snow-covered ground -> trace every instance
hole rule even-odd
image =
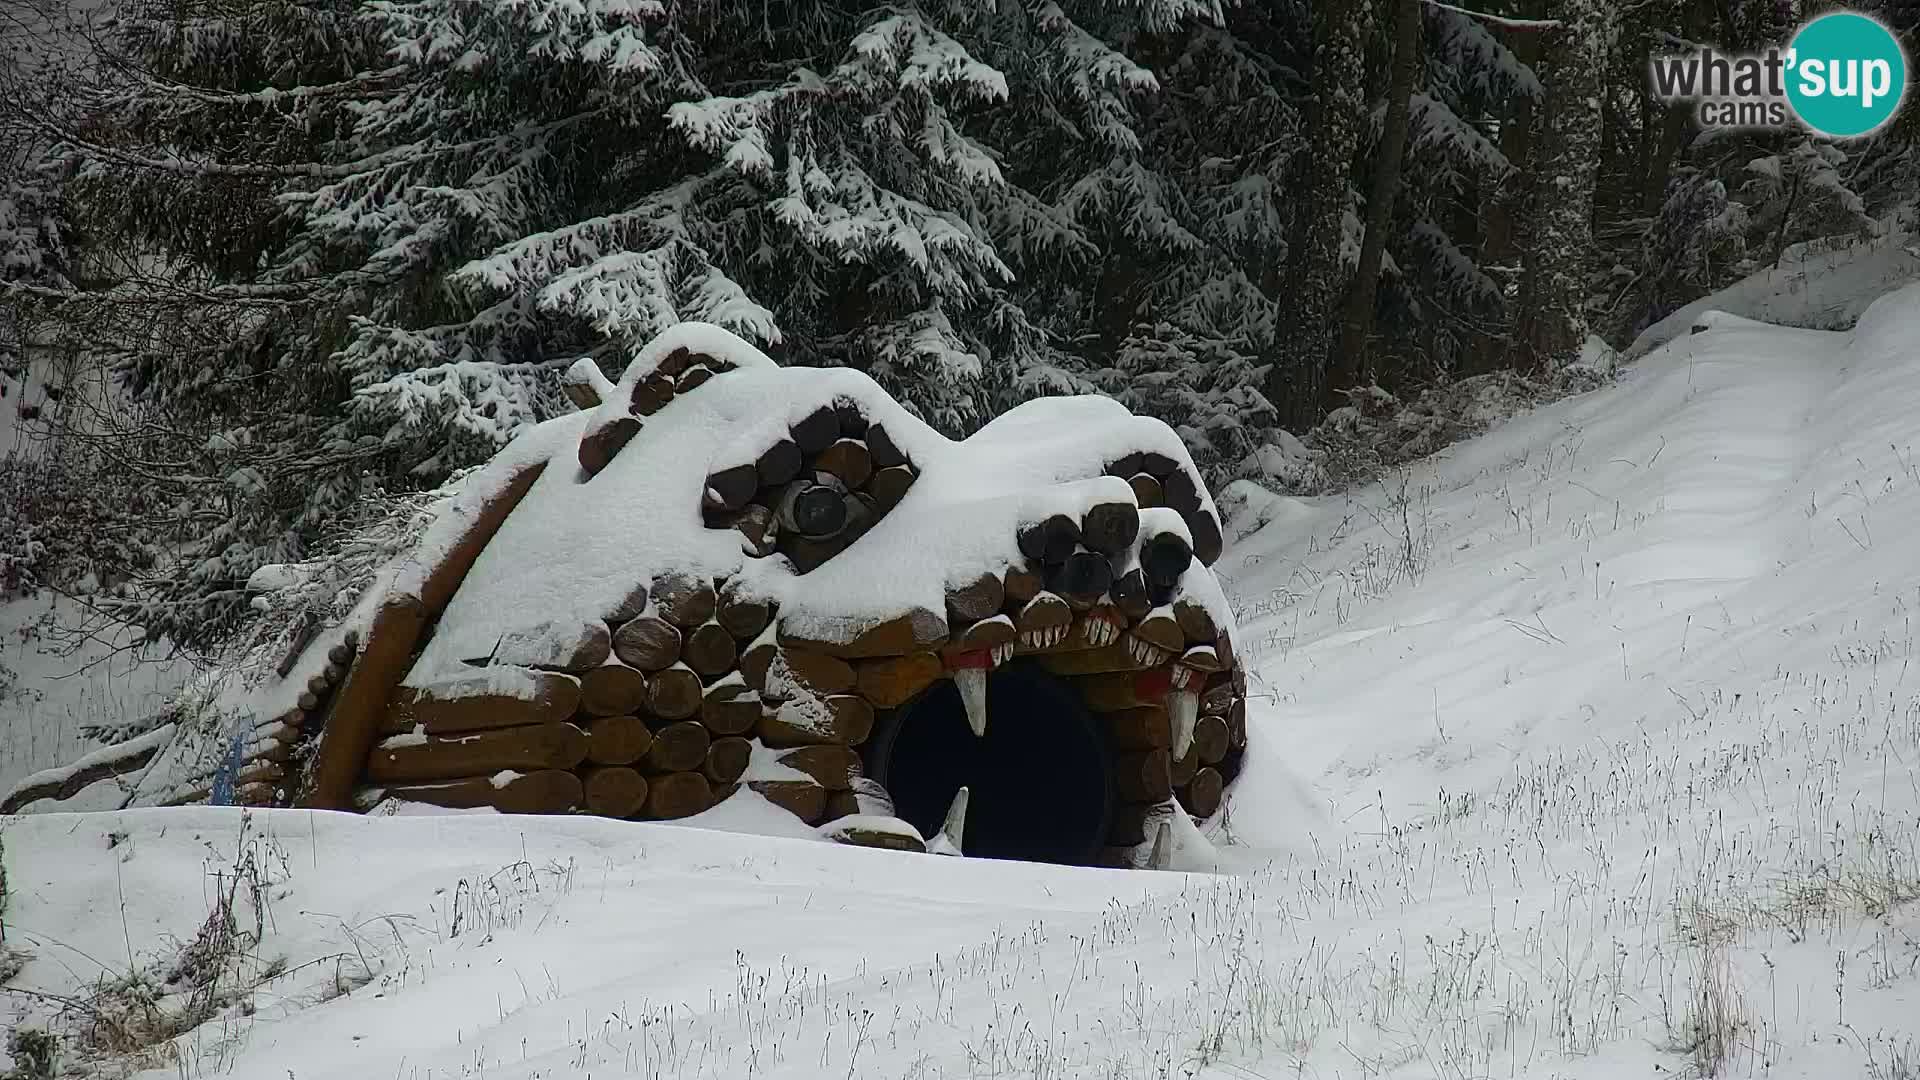
[[[1348,498],[1252,501],[1267,523],[1221,559],[1264,690],[1251,761],[1220,830],[1221,874],[1157,874],[952,860],[668,826],[472,815],[398,818],[194,809],[20,818],[5,825],[7,944],[32,952],[8,1002],[35,1024],[65,1009],[65,1030],[120,1047],[152,1042],[188,1015],[213,1019],[140,1059],[157,1076],[547,1080],[617,1077],[1608,1077],[1703,1074],[1891,1078],[1920,1076],[1920,671],[1911,670],[1920,593],[1920,285],[1882,298],[1851,333],[1775,328],[1721,315],[1643,358],[1612,387],[1538,411]],[[244,999],[189,992],[215,967],[259,988]],[[241,937],[227,949],[202,924],[231,895]],[[126,990],[130,973],[177,992],[154,1002]]]

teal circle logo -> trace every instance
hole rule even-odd
[[[1803,123],[1818,133],[1838,138],[1850,138],[1871,133],[1890,119],[1897,110],[1906,91],[1908,76],[1906,59],[1897,39],[1884,25],[1870,17],[1850,12],[1837,12],[1818,17],[1803,26],[1792,40],[1786,89],[1788,101]]]

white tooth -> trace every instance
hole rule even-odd
[[[987,691],[988,671],[983,668],[964,668],[954,673],[954,680],[960,692],[971,729],[977,737],[984,737],[987,723]]]
[[[1012,642],[1007,642],[998,647],[998,659],[1000,663],[1004,663],[1011,659],[1014,651],[1014,646]]]
[[[1167,708],[1173,731],[1173,756],[1176,760],[1185,758],[1191,747],[1197,722],[1197,713],[1200,696],[1196,690],[1172,690],[1167,697]]]
[[[940,832],[927,843],[928,853],[957,856],[964,856],[962,844],[969,797],[969,787],[961,786],[957,791],[946,815]]]
[[[1153,870],[1165,870],[1169,868],[1172,851],[1170,823],[1162,821],[1157,829],[1146,867]]]
[[[1029,648],[1037,647],[1037,639],[1038,631],[1025,631],[1020,636],[1020,644]]]

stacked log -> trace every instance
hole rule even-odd
[[[1129,453],[1108,464],[1105,473],[1126,480],[1133,491],[1136,505],[1141,509],[1166,507],[1178,512],[1186,524],[1191,537],[1193,554],[1206,566],[1212,566],[1222,552],[1225,540],[1217,517],[1203,505],[1204,486],[1189,466],[1182,464],[1169,455],[1157,452]]]
[[[577,457],[588,478],[598,474],[640,430],[646,419],[668,405],[676,396],[693,391],[713,377],[733,369],[733,361],[680,347],[671,351],[629,389],[625,411],[598,418],[581,436]],[[615,389],[587,359],[576,363],[562,380],[562,388],[579,408],[599,408]]]
[[[918,472],[881,425],[871,423],[856,402],[842,400],[820,407],[789,427],[789,431],[751,459],[709,473],[701,506],[707,527],[737,531],[744,552],[755,559],[783,555],[798,573],[808,573],[856,541],[905,497]],[[748,636],[728,628],[738,638]]]

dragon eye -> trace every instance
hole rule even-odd
[[[846,496],[837,483],[820,482],[831,477],[797,479],[783,489],[776,508],[776,518],[782,528],[812,540],[824,540],[839,534],[851,520]]]

